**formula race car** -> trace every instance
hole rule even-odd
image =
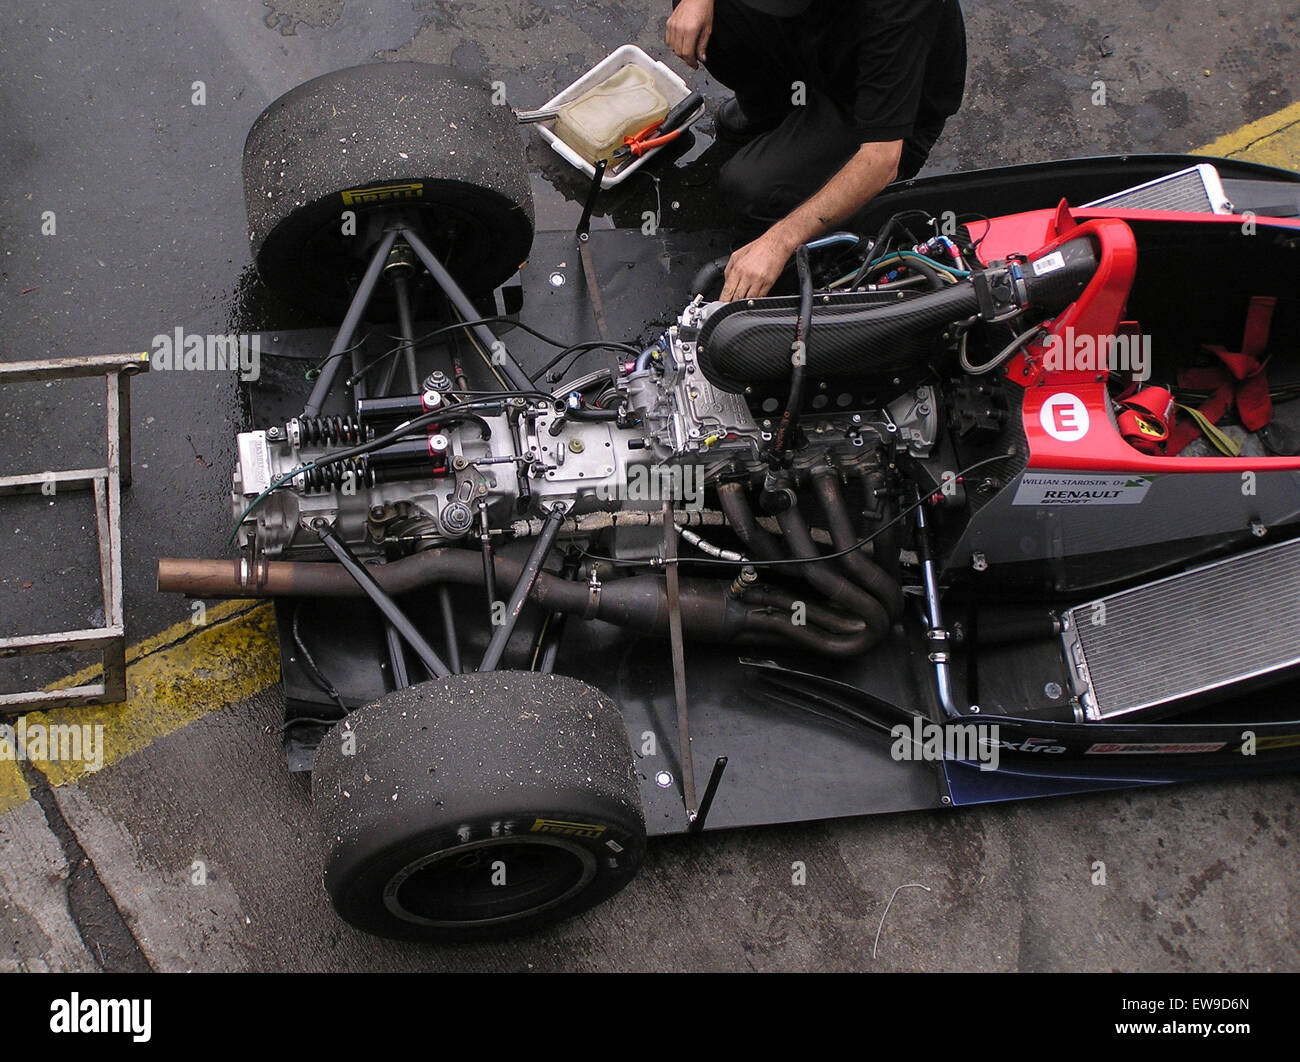
[[[353,68],[308,81],[273,103],[251,128],[243,158],[252,252],[264,281],[289,300],[342,322],[326,347],[319,331],[284,332],[250,393],[254,428],[238,434],[230,559],[162,559],[159,589],[197,596],[275,598],[285,681],[284,746],[291,770],[309,770],[325,846],[324,887],[344,920],[386,937],[451,939],[531,930],[607,899],[635,875],[649,836],[1296,769],[1300,742],[1300,177],[1230,160],[1159,156],[1092,159],[951,175],[892,185],[852,227],[807,244],[769,298],[718,302],[725,236],[619,228],[577,233],[537,233],[518,123],[489,90],[444,67],[392,62]]]

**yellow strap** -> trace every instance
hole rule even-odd
[[[1177,403],[1177,409],[1189,415],[1208,440],[1221,454],[1231,457],[1240,457],[1240,447],[1227,435],[1209,421],[1199,410]]]

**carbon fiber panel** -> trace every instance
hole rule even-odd
[[[967,279],[943,290],[909,294],[897,292],[849,293],[818,296],[814,303],[811,331],[806,350],[806,372],[816,380],[860,380],[864,377],[899,374],[920,365],[948,326],[978,313],[979,302],[973,282]],[[698,362],[708,381],[723,390],[739,394],[749,385],[788,378],[791,371],[791,350],[798,314],[798,297],[780,297],[726,305],[714,310],[702,327],[698,340]],[[1099,259],[1090,238],[1067,241],[1057,252],[1030,260],[1023,270],[1028,303],[1044,315],[1056,314],[1076,298],[1096,272]],[[996,286],[1008,287],[1005,268],[985,271]]]
[[[900,293],[859,293],[830,296],[815,302],[805,370],[815,378],[849,379],[891,373],[913,366],[928,353],[936,338],[949,323],[973,315],[978,308],[973,288],[968,284],[961,284],[942,291],[902,297]],[[738,302],[713,313],[700,332],[698,360],[707,379],[721,389],[738,393],[751,383],[788,378],[791,371],[791,350],[798,314],[798,298],[786,297],[764,301],[753,308]]]

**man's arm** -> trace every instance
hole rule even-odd
[[[670,49],[692,69],[697,69],[700,62],[707,59],[706,47],[712,31],[713,15],[713,0],[681,0],[666,22],[666,42]]]
[[[768,292],[797,248],[822,234],[856,214],[897,176],[903,141],[866,142],[821,189],[762,236],[733,253],[726,268],[722,300],[761,298]]]

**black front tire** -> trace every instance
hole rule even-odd
[[[299,85],[270,104],[252,125],[243,151],[243,179],[251,249],[259,272],[267,286],[296,304],[336,320],[346,312],[353,279],[364,270],[367,252],[378,235],[368,221],[376,213],[399,209],[415,223],[454,278],[472,297],[488,293],[516,272],[532,246],[534,214],[524,148],[510,107],[494,104],[491,88],[450,67],[410,62],[368,64],[332,72]],[[344,212],[355,213],[355,235],[345,231]]]
[[[645,829],[631,750],[618,707],[595,688],[569,677],[522,672],[465,673],[408,687],[352,714],[329,733],[316,754],[312,793],[326,843],[325,888],[339,916],[358,928],[384,937],[439,941],[468,940],[534,931],[596,905],[625,886],[634,877],[645,851]]]

